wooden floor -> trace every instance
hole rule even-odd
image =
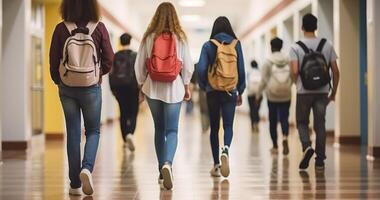
[[[179,143],[174,165],[174,189],[170,191],[161,190],[157,182],[158,173],[153,142],[153,131],[151,118],[149,113],[144,113],[139,116],[136,138],[137,148],[134,154],[123,150],[118,124],[109,125],[102,128],[101,144],[99,150],[94,175],[95,193],[93,197],[72,197],[68,195],[69,185],[64,141],[49,141],[45,143],[41,137],[34,137],[31,148],[27,153],[13,152],[3,152],[3,163],[0,167],[0,199],[7,200],[28,199],[50,199],[54,200],[67,199],[142,199],[146,200],[163,199],[185,200],[190,199],[239,199],[243,200],[254,199],[380,199],[380,164],[379,160],[367,162],[365,148],[361,149],[357,146],[343,146],[334,149],[330,141],[327,148],[327,160],[325,173],[316,173],[313,167],[301,175],[298,171],[298,164],[302,156],[300,143],[294,129],[290,137],[290,154],[286,157],[280,155],[272,156],[269,151],[271,146],[267,123],[261,123],[261,133],[255,135],[250,132],[248,119],[246,115],[239,114],[236,119],[234,139],[230,151],[231,174],[228,179],[217,179],[209,177],[209,171],[212,166],[212,160],[208,134],[202,134],[198,115],[181,117]]]

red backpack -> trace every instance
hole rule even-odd
[[[176,35],[169,33],[163,33],[155,39],[152,50],[151,57],[147,59],[146,63],[148,72],[150,76],[150,78],[154,81],[167,82],[171,82],[175,80],[180,72],[182,68],[182,62],[178,59],[177,55],[176,44]]]

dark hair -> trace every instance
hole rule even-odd
[[[93,22],[99,21],[99,10],[97,0],[62,0],[61,6],[60,8],[61,16],[64,21],[75,22],[84,22],[95,21]]]
[[[122,34],[120,37],[120,41],[121,45],[126,46],[124,45],[129,45],[132,37],[131,36],[130,34],[126,33]]]
[[[252,60],[251,63],[251,67],[254,68],[258,68],[258,62],[257,64],[256,60]]]
[[[228,18],[224,16],[221,16],[217,18],[214,23],[213,26],[211,34],[210,39],[214,38],[218,33],[222,33],[222,32],[227,34],[236,39],[238,39],[237,38],[228,19]]]
[[[280,38],[276,37],[274,38],[270,41],[270,43],[272,52],[279,51],[281,51],[283,45],[283,41]]]
[[[306,32],[313,32],[317,30],[317,21],[318,21],[316,17],[312,14],[310,13],[303,15],[302,24],[303,30]]]

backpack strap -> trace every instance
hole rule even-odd
[[[77,29],[77,25],[73,22],[64,21],[64,23],[66,27],[70,34],[71,35],[73,30]]]
[[[215,39],[211,39],[210,42],[211,42],[217,46],[217,47],[221,46],[221,43]]]
[[[237,39],[233,39],[233,40],[230,44],[231,46],[236,47],[236,46],[238,42],[238,40]]]
[[[94,22],[90,21],[90,23],[89,21],[86,27],[89,29],[89,35],[93,35],[92,34],[95,30],[99,22]]]
[[[324,38],[322,39],[321,40],[316,50],[317,52],[321,53],[325,44],[327,40]]]
[[[295,43],[297,44],[302,48],[306,55],[307,54],[310,52],[310,51],[308,47],[301,41],[299,41]]]

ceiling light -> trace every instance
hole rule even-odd
[[[203,0],[181,0],[180,2],[179,0],[179,5],[183,7],[201,7],[205,6],[206,2]]]
[[[201,18],[201,16],[199,15],[182,15],[181,18],[183,21],[188,22],[195,22],[200,20]]]

